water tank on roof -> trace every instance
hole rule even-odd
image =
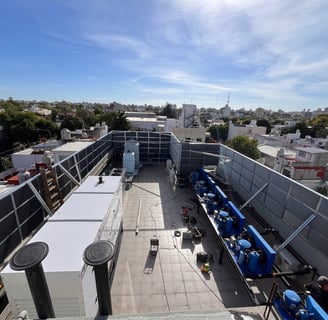
[[[23,183],[24,182],[30,178],[30,172],[26,170],[23,171],[18,173],[18,180],[19,184]]]
[[[42,162],[46,164],[52,164],[54,162],[53,155],[50,151],[45,151],[42,157]]]
[[[67,140],[71,140],[71,133],[69,129],[65,128],[61,130],[61,139],[66,141]]]
[[[123,168],[127,169],[126,170],[126,174],[130,175],[135,173],[135,153],[133,152],[124,152],[123,157]]]
[[[124,148],[124,152],[126,153],[130,153],[132,152],[134,153],[135,161],[135,169],[138,169],[139,167],[139,142],[138,142],[134,140],[128,140],[125,144]]]

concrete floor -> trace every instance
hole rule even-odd
[[[218,264],[219,254],[219,241],[204,213],[198,213],[191,188],[180,188],[174,189],[164,165],[143,167],[135,178],[131,187],[126,193],[124,201],[124,214],[122,242],[111,290],[113,315],[128,315],[157,313],[192,312],[227,312],[227,310],[242,310],[245,314],[254,315],[253,319],[261,319],[265,306],[255,306],[230,261],[225,256],[222,265]],[[196,217],[198,227],[206,231],[206,236],[198,240],[187,240],[174,235],[174,231],[180,231],[181,235],[187,229],[181,215],[183,205],[194,206],[189,215]],[[200,264],[196,260],[197,252],[205,251],[212,255],[212,272],[209,274],[200,272]],[[272,279],[266,279],[265,291],[259,288],[258,282],[263,280],[254,281],[254,292],[259,293],[265,301],[272,284]],[[150,255],[150,241],[153,237],[159,239],[159,249],[156,255]],[[277,319],[272,314],[269,319]]]

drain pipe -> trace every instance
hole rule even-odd
[[[108,262],[113,258],[114,254],[114,246],[110,241],[101,240],[91,244],[85,249],[83,259],[86,264],[94,267],[96,285],[99,311],[100,316],[110,315],[112,314],[112,310],[110,293],[108,271]]]
[[[10,265],[13,270],[20,271],[25,271],[26,276],[32,296],[39,319],[55,318],[55,315],[49,291],[41,262],[45,259],[49,251],[49,248],[47,244],[43,242],[34,242],[26,245],[17,251],[10,262]]]

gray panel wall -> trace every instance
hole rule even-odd
[[[315,213],[316,217],[309,226],[304,229],[289,245],[298,252],[306,262],[317,268],[320,274],[328,274],[328,198],[323,196],[312,190],[232,150],[225,146],[221,146],[220,151],[222,155],[228,156],[231,160],[226,163],[226,172],[231,187],[239,193],[242,198],[246,201],[262,187],[267,181],[269,183],[268,187],[263,190],[251,203],[259,215],[265,220],[274,228],[278,230],[281,236],[286,239],[311,215]]]
[[[0,270],[4,266],[12,252],[18,248],[26,239],[37,231],[44,223],[48,219],[48,215],[29,186],[25,182],[16,188],[11,192],[9,192],[0,198]],[[110,141],[111,134],[110,134],[96,141],[91,145],[86,148],[63,160],[60,164],[77,180],[83,180],[92,172],[94,172],[95,168],[101,169],[100,164],[106,165],[112,146]],[[58,165],[54,165],[53,168],[56,174],[59,186],[62,194],[64,198],[76,187]],[[41,196],[44,192],[40,175],[36,175],[29,180]]]

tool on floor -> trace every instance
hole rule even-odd
[[[158,254],[157,253],[159,248],[159,239],[157,238],[152,238],[150,241],[150,254],[154,256]]]
[[[210,255],[207,252],[203,251],[198,253],[197,254],[197,262],[203,262],[203,263],[200,267],[201,272],[203,272],[210,273],[211,271],[210,259]]]

